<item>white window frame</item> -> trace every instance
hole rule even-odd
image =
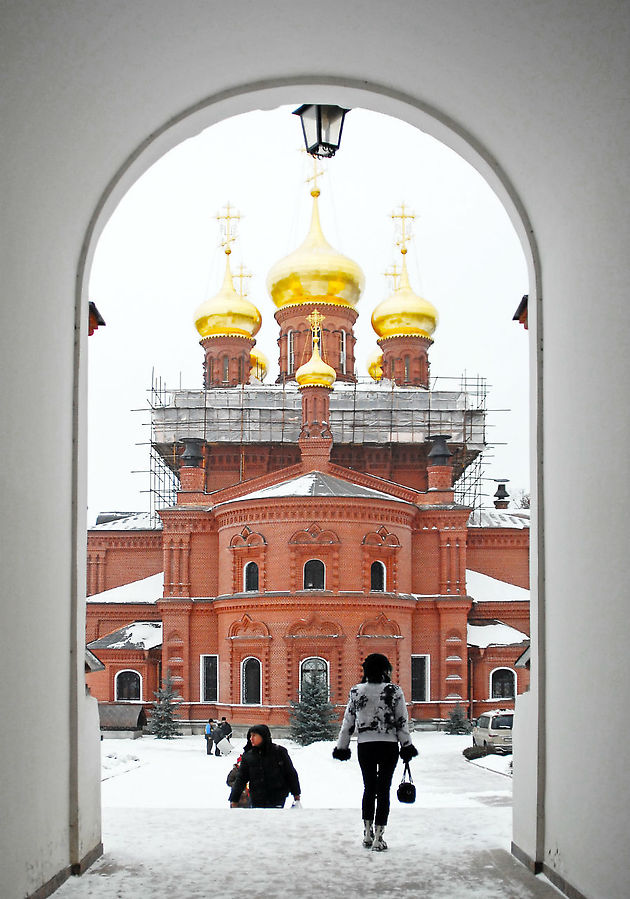
[[[431,702],[431,656],[427,653],[414,653],[410,655],[412,660],[415,658],[425,658],[425,700],[417,700],[413,699],[413,693],[411,696],[411,703]],[[410,691],[412,688],[413,680],[411,680]],[[410,668],[412,664],[410,661]]]
[[[292,328],[287,331],[287,374],[293,374],[295,370],[295,332]]]
[[[260,592],[260,567],[258,563],[253,560],[249,560],[244,564],[243,569],[243,593],[255,593]],[[258,587],[256,590],[248,591],[247,588],[247,579],[246,575],[247,569],[249,565],[256,565],[258,574]]]
[[[340,372],[345,375],[347,372],[347,332],[343,328],[340,332]]]
[[[258,707],[262,705],[263,679],[262,661],[257,656],[248,656],[242,660],[240,668],[240,705],[250,707]],[[244,668],[246,663],[252,659],[258,662],[260,673],[260,694],[259,701],[255,703],[247,702],[249,703],[244,702],[244,689],[245,685],[244,676]]]
[[[514,669],[506,665],[502,665],[495,668],[490,672],[489,679],[489,691],[488,693],[489,701],[495,701],[499,702],[506,701],[513,701],[516,699],[518,686],[518,681],[517,674]],[[492,683],[494,674],[499,671],[508,671],[512,674],[514,687],[513,696],[511,697],[495,697],[493,694]]]
[[[114,701],[119,702],[143,702],[143,677],[141,673],[135,669],[122,669],[116,673],[114,680]],[[137,675],[140,681],[140,694],[139,699],[135,700],[118,699],[118,677],[124,673],[133,673]]]
[[[220,692],[219,693],[220,688],[219,673],[220,675],[219,656],[217,653],[205,653],[200,655],[200,699],[201,703],[214,704],[215,702],[219,702]],[[217,660],[217,700],[206,700],[204,692],[204,659],[208,657],[215,657]]]
[[[370,582],[371,582],[372,566],[376,563],[380,564],[382,568],[383,574],[383,587],[382,591],[372,591],[371,583],[370,584],[370,592],[387,592],[387,566],[383,561],[379,559],[374,559],[370,566]]]
[[[325,562],[323,560],[316,557],[312,557],[305,561],[303,566],[303,570],[302,585],[303,590],[326,590],[326,575],[327,575]],[[323,585],[321,588],[317,587],[313,588],[307,588],[305,585],[305,569],[307,564],[313,561],[317,561],[321,563],[324,570]]]
[[[330,662],[323,657],[310,655],[300,660],[299,667],[299,697],[301,700],[302,692],[302,667],[304,663],[313,660],[324,662],[326,667],[327,695],[330,700]]]

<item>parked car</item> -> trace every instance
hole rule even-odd
[[[489,752],[495,751],[508,753],[512,752],[512,732],[514,711],[510,709],[499,709],[482,714],[478,719],[473,729],[473,745],[483,747]]]

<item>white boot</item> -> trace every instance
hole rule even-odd
[[[374,837],[374,833],[372,821],[365,819],[363,821],[364,826],[363,845],[366,848],[371,848],[373,844]]]
[[[376,824],[375,829],[374,839],[371,847],[372,851],[383,851],[388,849],[387,845],[383,838],[385,826],[377,825]]]

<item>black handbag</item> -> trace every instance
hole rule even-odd
[[[409,763],[407,761],[404,766],[403,777],[397,789],[397,797],[400,802],[410,804],[415,802],[416,796],[416,789],[412,779]]]

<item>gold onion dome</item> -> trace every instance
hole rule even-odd
[[[306,387],[317,386],[331,388],[336,380],[336,371],[322,359],[319,352],[319,338],[314,336],[313,343],[313,351],[310,360],[299,368],[295,374],[295,378],[300,388]]]
[[[374,330],[380,338],[407,336],[416,336],[430,338],[437,326],[438,320],[438,313],[435,307],[427,300],[414,293],[410,286],[405,257],[406,249],[403,253],[403,260],[399,286],[391,295],[374,309],[371,319]]]
[[[327,241],[321,229],[318,206],[319,189],[311,190],[313,206],[310,230],[305,240],[299,248],[275,264],[268,275],[267,286],[273,301],[278,308],[312,302],[353,307],[358,301],[364,285],[364,276],[360,267],[352,260],[336,251]]]
[[[367,365],[367,371],[374,381],[380,381],[383,376],[382,362],[383,360],[383,351],[377,348],[368,358]]]
[[[203,302],[198,308],[194,314],[195,325],[202,338],[225,336],[240,336],[252,339],[258,332],[261,326],[261,315],[257,307],[239,295],[234,288],[230,266],[229,247],[226,251],[226,269],[223,284],[219,292],[213,297]]]
[[[262,351],[256,347],[253,347],[250,353],[250,358],[251,372],[258,380],[263,381],[268,371],[268,359]]]

